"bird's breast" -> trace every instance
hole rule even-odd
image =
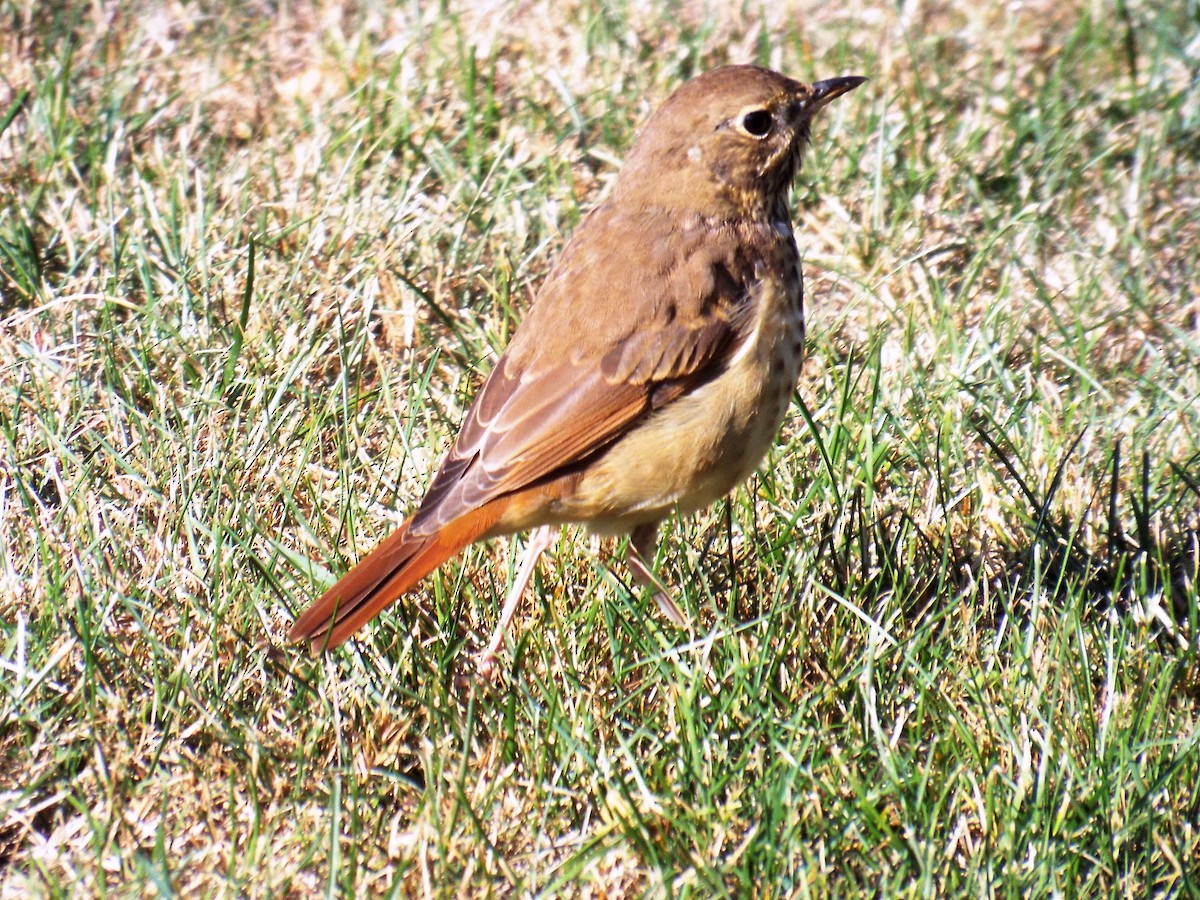
[[[661,519],[675,509],[686,513],[702,508],[728,493],[757,469],[782,424],[797,380],[803,356],[804,324],[801,281],[797,255],[789,236],[792,253],[773,261],[754,289],[753,325],[720,373],[649,416],[615,443],[583,476],[571,504],[577,513],[563,518],[585,518],[600,533],[626,531],[640,523]]]

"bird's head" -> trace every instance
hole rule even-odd
[[[666,100],[642,128],[617,179],[614,195],[623,194],[626,200],[726,217],[753,218],[775,216],[799,168],[813,117],[827,103],[865,82],[865,77],[847,76],[806,84],[757,66],[737,65],[713,69],[683,84]]]

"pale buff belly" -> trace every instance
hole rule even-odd
[[[802,354],[801,342],[789,328],[779,328],[770,341],[753,341],[719,377],[659,411],[616,443],[584,476],[573,496],[563,501],[555,516],[563,521],[588,520],[592,530],[602,534],[626,532],[640,524],[657,521],[675,510],[685,513],[704,508],[732,490],[756,470],[778,433],[796,383]]]

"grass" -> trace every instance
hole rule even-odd
[[[1200,896],[1200,685],[1196,655],[1200,512],[1200,118],[1196,3],[800,5],[532,4],[53,4],[0,0],[0,728],[0,878],[6,895],[252,894],[784,896]],[[300,607],[397,523],[427,482],[480,378],[502,349],[565,236],[610,180],[638,122],[683,78],[724,61],[758,61],[807,79],[862,72],[872,80],[822,116],[795,194],[812,329],[796,412],[760,473],[726,503],[667,528],[659,568],[696,624],[673,630],[605,551],[567,530],[522,610],[495,691],[456,680],[494,622],[520,542],[474,547],[339,652],[316,660],[283,638]]]

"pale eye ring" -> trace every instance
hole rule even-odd
[[[747,134],[756,138],[764,138],[770,133],[773,123],[772,115],[767,109],[753,109],[743,114],[740,121],[741,128]]]

